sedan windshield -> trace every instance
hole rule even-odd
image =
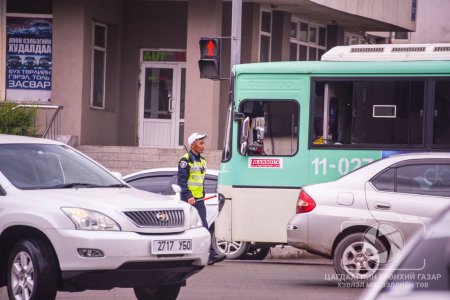
[[[47,189],[70,188],[111,187],[122,186],[121,182],[109,173],[90,160],[84,157],[67,146],[50,144],[2,144],[0,147],[0,170],[3,174],[16,187],[22,189]]]

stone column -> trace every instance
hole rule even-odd
[[[272,30],[272,42],[271,57],[271,61],[289,61],[290,51],[290,31],[291,15],[285,12],[279,11],[273,11]]]
[[[6,79],[5,80],[6,65],[6,29],[6,0],[0,0],[0,101],[3,101],[5,97],[5,91],[6,83],[5,85]]]
[[[189,0],[188,7],[187,34],[187,58],[186,81],[185,118],[185,126],[184,141],[187,146],[187,137],[194,132],[206,133],[208,135],[207,148],[212,149],[218,149],[219,145],[219,131],[224,129],[219,127],[219,114],[224,113],[219,111],[220,103],[220,81],[216,81],[200,78],[198,63],[200,57],[199,44],[200,37],[220,37],[222,30],[222,0]]]
[[[344,45],[344,28],[336,25],[328,25],[327,28],[327,50],[329,50],[334,47],[336,46],[340,46]]]

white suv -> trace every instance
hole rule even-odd
[[[69,146],[54,141],[16,136],[0,135],[0,286],[6,285],[10,299],[54,299],[58,290],[75,292],[90,289],[110,289],[116,287],[133,287],[138,299],[175,299],[188,277],[201,270],[207,262],[210,244],[210,233],[204,228],[195,208],[183,202],[132,188],[97,163]]]

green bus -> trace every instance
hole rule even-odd
[[[233,73],[223,155],[220,168],[218,191],[225,196],[225,205],[215,225],[215,236],[218,241],[241,241],[232,243],[223,243],[223,251],[237,258],[250,246],[265,252],[270,246],[287,243],[286,224],[295,212],[296,203],[301,186],[333,180],[372,161],[397,152],[417,151],[448,151],[450,144],[450,44],[393,45],[359,45],[335,47],[323,55],[321,61],[273,62],[236,65]]]

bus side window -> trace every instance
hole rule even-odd
[[[298,144],[299,104],[295,101],[289,100],[245,100],[241,106],[241,111],[245,117],[250,117],[250,124],[248,140],[248,150],[246,154],[250,156],[267,155],[293,155],[297,152]],[[243,130],[241,122],[240,127],[240,133]]]
[[[448,121],[450,117],[450,80],[437,80],[435,84],[435,93],[433,121],[433,144],[438,145],[450,145],[450,130],[448,130]]]
[[[425,80],[396,78],[362,78],[351,81],[316,81],[313,102],[313,127],[311,141],[314,145],[330,145],[338,147],[342,145],[364,145],[378,148],[387,145],[421,145],[424,139],[423,132],[424,114]],[[443,109],[436,108],[435,111],[441,111],[442,119],[447,118]],[[440,142],[436,132],[435,143]],[[438,117],[434,120],[439,123]]]
[[[338,145],[351,143],[351,131],[352,109],[352,95],[353,89],[352,84],[348,82],[330,83],[326,83],[319,82],[316,87],[316,91],[314,113],[314,133],[313,144],[333,144]]]

